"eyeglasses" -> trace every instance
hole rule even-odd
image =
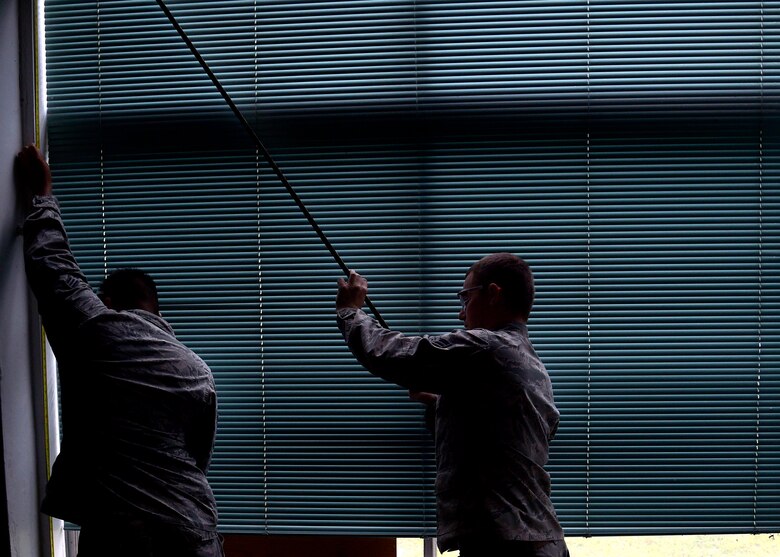
[[[484,289],[484,285],[477,286],[468,288],[462,290],[457,293],[457,296],[464,310],[470,299],[470,296],[467,294],[472,291]]]

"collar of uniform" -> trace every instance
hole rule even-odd
[[[519,332],[526,335],[528,331],[526,323],[521,321],[514,321],[499,329],[501,330],[514,331]]]
[[[170,324],[166,321],[160,316],[141,309],[126,310],[137,315],[150,322],[169,333],[173,335],[174,332]]]

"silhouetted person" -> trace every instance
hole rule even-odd
[[[211,369],[196,355],[177,340],[170,325],[160,316],[156,287],[151,277],[136,269],[123,269],[111,274],[102,285],[100,297],[93,292],[71,253],[57,202],[52,193],[50,170],[40,153],[30,145],[17,156],[15,171],[18,185],[29,207],[24,225],[25,261],[28,281],[36,297],[48,339],[57,358],[62,398],[62,442],[41,507],[43,513],[80,525],[79,557],[215,557],[223,555],[214,498],[206,477],[216,430],[216,395]]]
[[[367,293],[367,280],[353,272],[347,282],[340,278],[337,302],[338,325],[357,360],[373,374],[409,389],[413,399],[435,404],[436,484],[439,550],[460,550],[461,557],[564,557],[568,555],[563,533],[550,498],[550,478],[544,467],[548,459],[549,442],[557,430],[559,419],[548,373],[532,347],[526,325],[534,298],[533,276],[526,262],[510,253],[498,253],[483,258],[469,269],[459,296],[462,306],[458,317],[465,322],[465,329],[438,336],[408,336],[383,328],[361,309]]]

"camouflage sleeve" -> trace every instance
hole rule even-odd
[[[33,199],[33,206],[24,222],[24,242],[25,266],[29,284],[38,302],[38,308],[53,346],[65,342],[64,338],[85,321],[107,309],[89,286],[86,278],[80,269],[71,251],[56,198],[49,196],[38,196]]]
[[[487,353],[488,343],[480,330],[469,331],[461,330],[439,336],[406,336],[399,332],[385,329],[363,311],[354,309],[343,309],[338,311],[338,326],[348,346],[358,361],[371,373],[408,389],[439,394],[468,379],[469,373],[474,370],[480,356]]]

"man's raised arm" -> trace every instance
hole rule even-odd
[[[80,269],[71,251],[57,201],[53,196],[50,170],[41,153],[33,146],[27,146],[17,156],[15,162],[15,177],[18,189],[27,210],[24,226],[24,241],[25,265],[28,281],[37,299],[46,330],[54,346],[64,336],[89,318],[106,309],[92,289]]]

